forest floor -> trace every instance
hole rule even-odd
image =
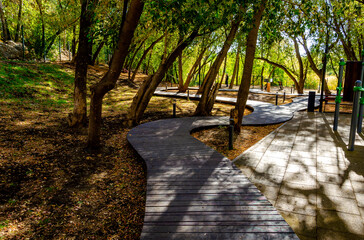
[[[143,224],[146,184],[145,164],[127,142],[126,135],[129,130],[123,123],[128,109],[137,89],[128,86],[124,80],[128,76],[122,73],[116,88],[104,97],[102,139],[103,149],[97,153],[91,153],[85,150],[87,135],[87,128],[77,129],[68,127],[66,119],[68,114],[72,111],[72,102],[74,67],[67,63],[56,64],[1,61],[0,67],[0,239],[138,239]],[[243,127],[241,137],[236,137],[233,151],[227,151],[227,127],[221,127],[196,132],[192,134],[206,143],[214,138],[216,149],[232,159],[279,126],[262,127]],[[172,117],[172,99],[153,97],[144,115],[142,123]],[[191,116],[197,106],[197,102],[177,99],[177,117]],[[108,68],[97,66],[89,69],[89,85],[100,79]],[[229,115],[232,105],[215,104],[213,115]],[[146,76],[140,74],[135,82],[139,85]]]

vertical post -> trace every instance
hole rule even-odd
[[[24,34],[24,28],[22,24],[21,28],[22,40],[22,53],[23,61],[25,58],[25,49]]]
[[[286,98],[286,91],[284,91],[283,98],[283,104],[285,102]]]
[[[340,59],[340,61],[339,66],[340,64],[339,70],[339,74],[337,90],[337,95],[335,99],[335,110],[333,127],[333,131],[337,131],[338,126],[339,116],[340,104],[342,99],[341,94],[343,88],[342,87],[343,70],[344,70],[345,63],[344,59]]]
[[[189,101],[190,100],[189,95],[190,95],[189,88],[187,91],[187,100]]]
[[[314,112],[315,95],[316,94],[315,91],[310,91],[309,93],[308,104],[307,111],[310,112]]]
[[[233,148],[233,138],[234,124],[234,120],[235,119],[231,118],[229,120],[229,147],[228,145],[229,150],[232,150]]]
[[[59,54],[60,62],[62,60],[61,55],[61,35],[59,35]]]
[[[364,110],[364,92],[361,92],[360,105],[359,110],[359,114],[358,125],[357,132],[360,133],[362,132],[363,114]],[[364,80],[363,82],[364,74],[364,51],[363,49],[362,56],[362,61],[361,76],[360,74],[361,78],[360,80],[362,81],[362,89],[364,86]]]
[[[71,57],[70,44],[68,40],[67,42],[67,48],[69,57],[69,61],[71,61]]]
[[[174,98],[173,103],[173,118],[176,118],[176,101]]]
[[[291,86],[291,94],[293,94],[293,86]]]
[[[360,92],[361,84],[362,84],[360,80],[358,80],[355,82],[354,93],[353,103],[352,116],[350,129],[349,142],[348,149],[349,151],[353,151],[354,149],[355,140],[356,130],[358,119],[358,114],[359,108],[358,110],[359,104]]]
[[[276,92],[275,105],[278,105],[278,92]]]

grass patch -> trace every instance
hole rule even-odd
[[[23,103],[25,102],[47,106],[54,106],[56,107],[61,105],[70,104],[72,99],[72,92],[74,76],[63,69],[61,66],[47,63],[41,63],[9,62],[2,61],[0,65],[0,100],[6,103],[16,102],[17,103]]]

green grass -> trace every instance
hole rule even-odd
[[[55,106],[55,107],[72,103],[72,92],[74,77],[73,75],[67,72],[58,65],[41,63],[7,62],[2,61],[0,64],[0,100],[8,103],[13,102],[20,103],[26,101],[34,104],[38,104],[48,106]]]

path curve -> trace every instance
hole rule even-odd
[[[147,166],[147,190],[145,216],[141,239],[284,239],[298,239],[294,232],[277,211],[248,179],[230,160],[191,136],[190,132],[194,129],[204,127],[228,124],[228,117],[190,117],[184,118],[167,119],[146,123],[133,128],[127,135],[127,139],[133,147],[144,160]],[[247,104],[254,109],[253,113],[244,117],[243,125],[263,125],[283,122],[291,119],[295,111],[306,109],[307,98],[296,98],[293,103],[281,106],[255,101],[248,101]],[[155,91],[156,95],[175,97],[186,97],[188,94],[172,94],[161,91]],[[236,99],[218,97],[217,101],[233,104]],[[190,95],[191,99],[200,97]]]
[[[141,239],[280,239],[298,239],[290,227],[270,203],[230,160],[191,136],[190,131],[196,128],[209,126],[226,125],[229,117],[192,117],[160,120],[143,124],[131,130],[126,138],[145,161],[147,166],[147,190],[145,216]]]
[[[295,112],[307,109],[308,96],[303,96],[292,99],[292,103],[277,106],[273,104],[259,101],[251,100],[247,100],[246,106],[254,111],[250,115],[244,116],[243,120],[242,125],[266,125],[282,123],[291,120]],[[179,98],[187,98],[187,93],[166,92],[163,88],[160,88],[153,94],[157,96]],[[236,104],[236,98],[233,98],[217,96],[215,101],[228,104]],[[202,96],[199,94],[190,94],[189,98],[193,100],[198,100]],[[319,106],[319,97],[316,97],[315,106]]]

